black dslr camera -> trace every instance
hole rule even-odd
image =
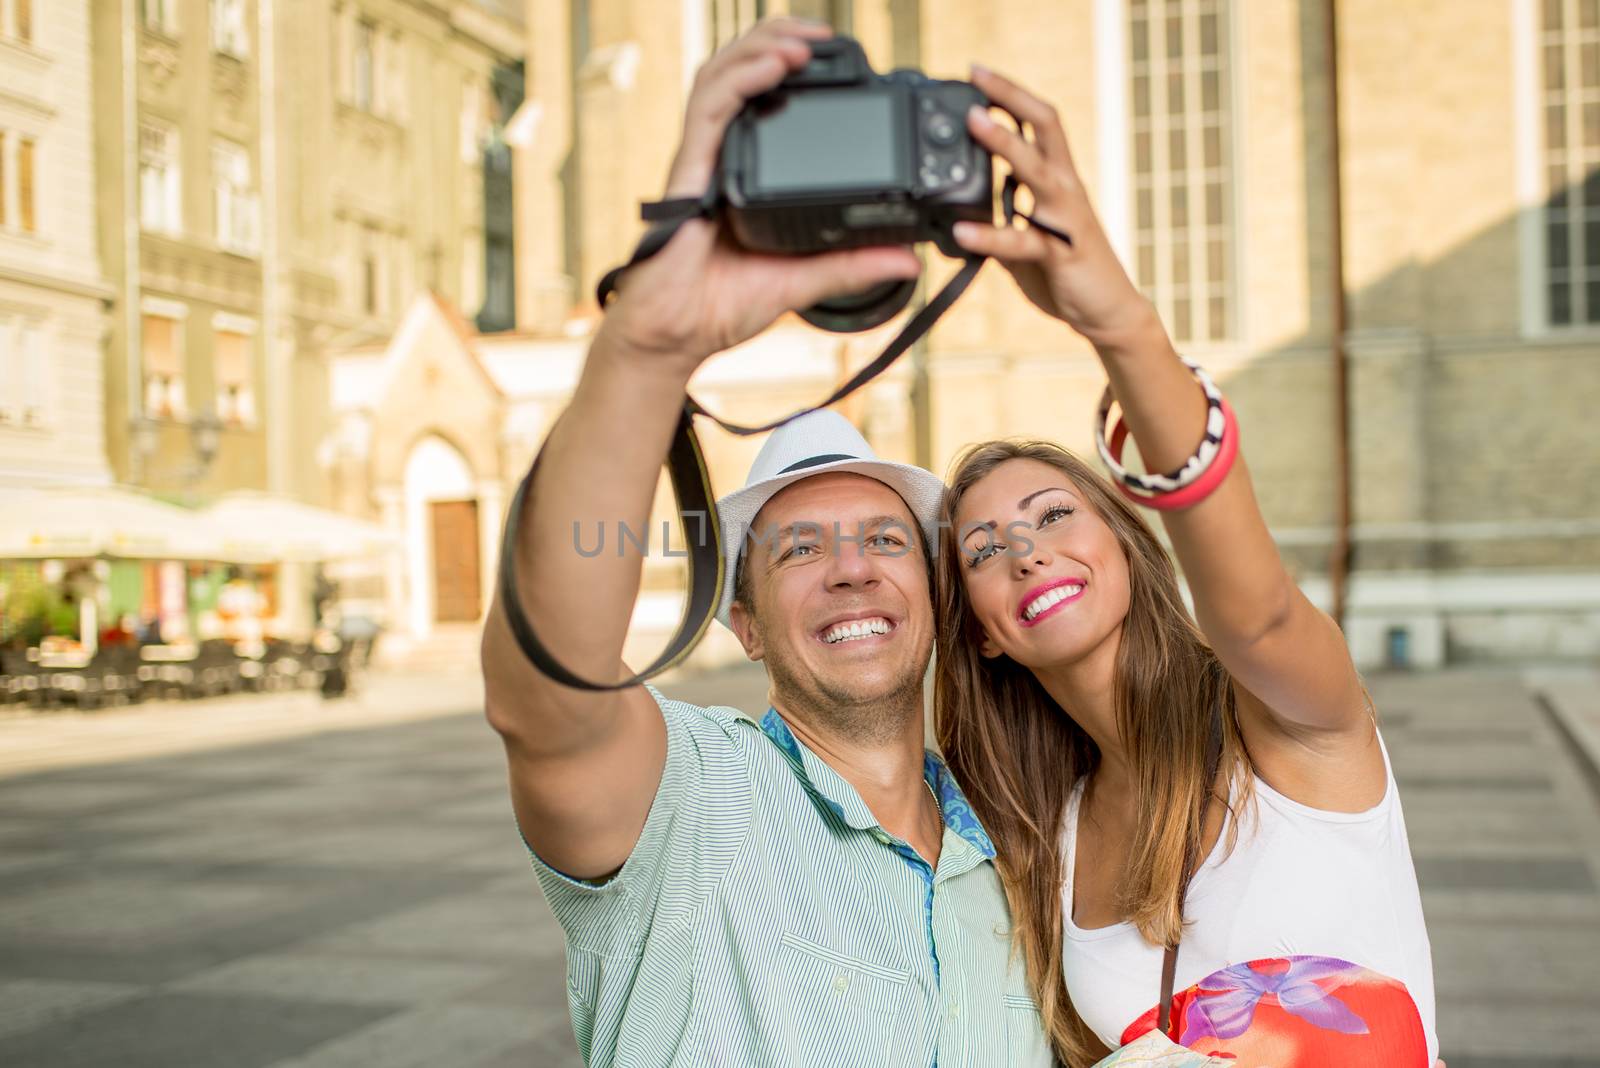
[[[930,79],[917,70],[903,69],[880,75],[873,71],[858,40],[841,36],[811,43],[812,60],[772,90],[750,101],[728,128],[721,151],[719,182],[725,217],[736,240],[751,251],[802,254],[869,246],[933,241],[946,256],[964,257],[951,232],[958,220],[993,221],[991,155],[969,137],[965,116],[972,105],[988,106],[988,99],[969,82]],[[829,300],[802,313],[807,322],[833,332],[854,332],[880,325],[909,304],[916,282],[890,282],[857,295]]]

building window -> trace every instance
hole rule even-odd
[[[17,221],[20,229],[29,233],[36,232],[37,224],[35,202],[36,176],[36,163],[35,140],[22,136],[18,139],[16,164],[17,184]]]
[[[178,30],[177,15],[179,0],[140,0],[141,21],[145,28],[171,36],[175,36]]]
[[[219,140],[214,142],[212,150],[214,221],[217,244],[230,251],[253,256],[259,249],[259,201],[252,187],[249,155],[244,147],[230,142]]]
[[[168,126],[145,124],[140,128],[140,176],[141,222],[146,230],[176,234],[182,231],[178,131]]]
[[[397,121],[403,121],[407,113],[405,102],[405,82],[402,71],[403,57],[402,40],[398,30],[393,30],[379,44],[377,71],[378,110],[383,114]]]
[[[373,112],[375,105],[376,53],[377,32],[375,23],[367,19],[359,19],[355,27],[353,62],[353,101],[356,107],[364,111]]]
[[[44,352],[43,326],[39,323],[18,317],[8,320],[0,318],[0,425],[42,426],[48,421],[48,367]]]
[[[211,0],[211,18],[212,46],[215,51],[240,58],[247,57],[249,50],[249,38],[246,25],[246,0]]]
[[[379,266],[375,232],[369,228],[363,231],[362,266],[362,310],[369,316],[377,315],[380,311],[381,293],[379,278]]]
[[[35,233],[38,227],[37,208],[37,143],[34,138],[8,131],[0,130],[0,226],[26,233]]]
[[[1544,0],[1541,30],[1543,155],[1546,176],[1545,233],[1545,293],[1548,323],[1553,326],[1600,323],[1600,0]]]
[[[750,29],[766,15],[766,0],[709,0],[710,6],[709,12],[710,48],[715,51]]]
[[[376,20],[362,16],[349,6],[335,4],[331,9],[333,40],[334,76],[338,100],[365,112],[403,122],[407,111],[405,95],[404,52],[399,29],[384,30]]]
[[[216,372],[217,391],[216,408],[220,420],[228,427],[253,426],[257,420],[251,354],[253,339],[251,334],[236,330],[218,329],[215,336]]]
[[[459,118],[459,150],[462,163],[469,166],[477,166],[480,162],[480,155],[487,119],[487,89],[474,81],[468,80],[463,83],[462,102]]]
[[[18,358],[18,346],[14,334],[14,325],[0,317],[0,427],[15,425],[20,421],[20,402],[21,398],[20,381],[20,362]]]
[[[187,414],[181,335],[182,320],[168,316],[146,313],[142,320],[142,346],[145,410],[146,416],[159,419],[184,419]]]
[[[32,42],[32,0],[9,0],[9,12],[6,11],[6,0],[0,0],[0,18],[9,13],[9,22],[0,21],[0,33],[22,43]]]
[[[26,425],[38,426],[46,423],[47,403],[46,361],[43,346],[42,330],[39,324],[23,322],[18,329],[20,347],[22,422]]]
[[[1228,0],[1128,0],[1134,208],[1135,272],[1142,289],[1158,308],[1174,339],[1180,342],[1221,342],[1234,338],[1236,257],[1228,48]]]

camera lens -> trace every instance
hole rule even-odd
[[[958,128],[953,118],[945,112],[937,112],[928,116],[924,124],[924,128],[928,138],[933,144],[940,146],[948,146],[954,144],[958,136]]]

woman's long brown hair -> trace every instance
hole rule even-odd
[[[1213,792],[1204,772],[1213,709],[1223,712],[1223,769],[1244,795],[1249,790],[1248,759],[1240,739],[1230,678],[1186,610],[1171,560],[1145,520],[1095,471],[1061,447],[1043,441],[994,441],[971,447],[955,460],[944,507],[948,533],[963,497],[983,477],[1011,458],[1034,459],[1062,471],[1112,530],[1128,561],[1130,597],[1115,665],[1114,704],[1135,780],[1135,833],[1118,886],[1118,910],[1154,945],[1176,944],[1182,929],[1179,889],[1187,851],[1200,855],[1206,800]],[[1011,906],[1014,944],[1019,947],[1048,1033],[1059,1057],[1071,1068],[1092,1063],[1099,1044],[1070,1003],[1063,980],[1062,880],[1073,875],[1064,869],[1063,816],[1072,789],[1095,770],[1100,756],[1096,745],[1026,668],[1005,656],[985,658],[978,653],[982,635],[965,595],[961,544],[947,535],[940,548],[938,595],[939,630],[935,706],[937,742],[997,848],[997,865]],[[1150,975],[1152,1000],[1159,990],[1159,974]],[[1229,821],[1229,848],[1237,824]]]

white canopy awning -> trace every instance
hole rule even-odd
[[[250,491],[237,491],[226,495],[199,513],[219,539],[229,559],[249,559],[308,562],[381,556],[399,543],[397,537],[379,525],[275,495]]]
[[[399,541],[379,525],[265,493],[238,490],[199,511],[172,505],[132,489],[114,486],[0,488],[0,559],[31,559],[103,557],[236,563],[309,562],[380,557]]]
[[[54,488],[7,488],[0,492],[0,559],[80,558],[105,556],[137,559],[228,560],[207,522],[191,510],[172,505],[133,490],[111,486],[78,486]]]

